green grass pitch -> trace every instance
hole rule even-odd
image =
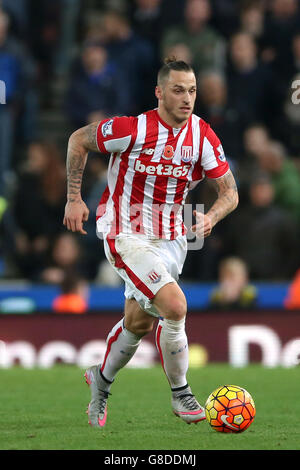
[[[256,406],[257,413],[254,421],[248,430],[240,434],[230,434],[218,433],[211,429],[206,421],[194,425],[187,425],[171,413],[169,385],[160,366],[148,369],[123,369],[113,385],[109,402],[107,424],[103,430],[90,428],[85,410],[90,398],[89,389],[83,378],[84,370],[75,366],[59,365],[47,370],[36,369],[30,370],[23,369],[17,366],[10,369],[0,369],[0,450],[188,450],[300,450],[300,404],[299,395],[300,371],[299,367],[288,369],[281,368],[267,369],[255,364],[246,368],[236,369],[224,364],[211,364],[199,369],[189,369],[188,379],[194,393],[202,404],[213,390],[223,384],[235,384],[246,388],[253,396]]]

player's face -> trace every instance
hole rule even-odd
[[[157,87],[157,96],[159,100],[159,108],[168,119],[169,121],[174,122],[175,127],[184,124],[189,118],[193,112],[196,96],[196,79],[194,73],[192,72],[177,71],[171,70],[168,78],[163,85]]]

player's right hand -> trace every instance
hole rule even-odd
[[[67,229],[73,232],[78,232],[84,235],[88,234],[83,228],[83,223],[88,220],[89,210],[86,205],[82,199],[79,199],[75,201],[69,201],[66,203],[65,210],[63,225],[65,225]]]

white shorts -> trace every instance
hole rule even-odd
[[[166,284],[177,281],[182,271],[187,252],[187,242],[185,236],[180,236],[174,240],[170,240],[160,239],[150,240],[141,235],[120,234],[113,238],[104,237],[104,248],[107,259],[113,267],[125,282],[125,292],[124,294],[126,299],[135,299],[143,310],[156,317],[160,316],[152,302],[155,295]]]

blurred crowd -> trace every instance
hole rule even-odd
[[[228,258],[244,263],[250,281],[285,281],[293,279],[300,264],[299,242],[300,216],[300,105],[294,100],[297,96],[296,81],[300,79],[300,0],[0,0],[0,79],[6,83],[6,104],[0,104],[0,212],[1,228],[0,255],[4,262],[2,277],[27,279],[34,282],[61,284],[69,270],[79,278],[89,282],[113,284],[119,282],[106,265],[102,245],[95,233],[95,218],[96,208],[106,184],[107,155],[91,154],[85,172],[82,195],[91,210],[87,226],[88,235],[82,238],[67,232],[62,224],[66,194],[65,156],[68,137],[72,131],[90,122],[114,115],[134,115],[156,106],[154,91],[157,71],[165,57],[172,55],[189,63],[194,67],[198,82],[198,95],[195,112],[209,123],[220,138],[239,187],[240,204],[237,210],[217,225],[201,250],[188,255],[182,279],[196,281],[216,281],[220,276],[221,263]],[[55,107],[54,82],[65,83],[63,99],[58,109],[66,121],[65,143],[43,139],[40,116]],[[190,193],[187,203],[204,203],[207,208],[213,203],[216,194],[206,180]]]

